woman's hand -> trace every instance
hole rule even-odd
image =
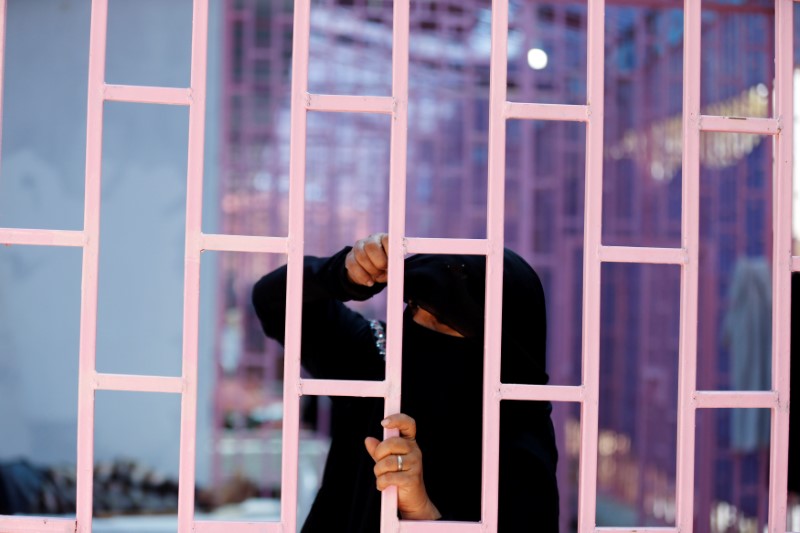
[[[393,485],[398,487],[398,508],[403,519],[416,520],[435,520],[441,518],[441,514],[428,497],[423,480],[422,455],[415,439],[416,433],[416,425],[415,420],[402,412],[383,419],[382,424],[386,429],[398,429],[401,436],[388,438],[382,442],[370,436],[364,441],[367,450],[375,462],[374,472],[376,477],[378,490],[382,491],[387,487]]]
[[[346,255],[345,266],[349,280],[355,284],[372,287],[375,283],[385,283],[387,279],[388,257],[388,233],[377,233],[356,242],[351,251]]]

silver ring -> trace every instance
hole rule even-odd
[[[397,463],[397,471],[403,471],[403,459],[402,455],[396,455]]]

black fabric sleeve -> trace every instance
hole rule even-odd
[[[383,289],[386,284],[377,284],[372,287],[365,287],[354,284],[347,279],[344,260],[351,247],[347,247],[330,258],[304,257],[301,363],[314,378],[332,379],[382,380],[384,376],[384,363],[377,350],[369,322],[364,317],[345,306],[342,302],[352,300],[366,300]],[[255,284],[252,295],[252,302],[265,334],[284,345],[286,311],[287,267],[283,266],[266,275]]]

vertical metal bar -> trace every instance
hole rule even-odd
[[[603,147],[604,97],[604,30],[605,0],[589,0],[587,22],[587,104],[589,108],[589,118],[586,128],[586,167],[584,231],[583,317],[582,378],[585,394],[581,407],[581,448],[580,456],[578,512],[579,531],[584,532],[594,531],[596,519],[596,496],[598,449],[600,348],[600,299],[601,263],[598,257],[602,237]]]
[[[772,410],[769,489],[769,533],[782,533],[786,532],[789,430],[791,281],[792,247],[791,223],[792,219],[792,191],[794,110],[793,71],[794,65],[793,0],[776,0],[775,13],[775,49],[776,53],[775,116],[783,126],[775,139],[773,197],[773,302],[772,387],[778,394],[778,406]]]
[[[182,371],[184,388],[181,400],[181,420],[178,517],[178,531],[188,533],[193,529],[196,453],[197,385],[198,374],[198,346],[202,205],[207,58],[208,26],[208,0],[193,0],[191,87],[192,99],[189,110],[189,115],[185,249]]]
[[[695,460],[695,425],[696,413],[692,398],[696,389],[697,357],[699,251],[700,133],[701,22],[702,6],[698,0],[685,0],[684,7],[683,145],[682,202],[682,245],[689,259],[681,267],[681,305],[679,345],[678,406],[678,423],[676,473],[676,527],[682,531],[691,532],[693,525],[693,515]]]
[[[302,303],[304,236],[304,206],[306,170],[307,102],[310,30],[310,0],[295,0],[293,38],[291,104],[290,170],[288,240],[289,244],[288,258],[284,374],[284,406],[282,458],[281,522],[286,532],[294,532],[297,528],[297,487],[299,444],[300,359]]]
[[[83,251],[82,272],[79,359],[77,461],[76,516],[78,533],[87,533],[91,531],[92,511],[95,393],[93,383],[96,359],[96,342],[101,186],[105,59],[108,4],[106,0],[93,0],[91,10],[91,21],[89,55],[84,220],[84,229],[86,240]]]
[[[387,287],[387,351],[385,375],[388,385],[384,406],[385,416],[400,412],[402,367],[402,327],[404,271],[404,246],[406,199],[408,124],[408,82],[409,62],[410,0],[394,0],[393,16],[392,71],[392,94],[394,102],[391,128],[390,153],[388,282]],[[398,527],[397,512],[397,495],[396,486],[383,491],[381,497],[381,531],[396,531]],[[384,438],[396,435],[397,430],[385,431]]]
[[[483,406],[482,522],[485,531],[496,531],[498,519],[500,402],[498,392],[501,380],[502,291],[504,248],[504,198],[506,143],[506,122],[504,111],[507,95],[508,0],[493,0],[492,5],[489,114],[487,211],[487,239],[490,247],[487,254],[486,283]]]
[[[2,129],[4,82],[4,69],[5,47],[5,36],[7,12],[7,0],[0,0],[0,155],[2,152]],[[2,160],[0,157],[0,168],[2,164]]]

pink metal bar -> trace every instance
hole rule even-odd
[[[202,204],[205,129],[208,26],[208,0],[194,0],[192,25],[191,88],[192,99],[189,111],[185,247],[183,320],[182,380],[180,450],[178,508],[178,532],[188,533],[193,529],[194,515],[197,402],[198,346]]]
[[[584,389],[584,400],[581,406],[581,447],[579,473],[578,530],[582,532],[593,531],[596,525],[596,495],[598,448],[600,353],[600,297],[601,263],[598,258],[602,236],[603,148],[604,104],[605,34],[604,19],[605,5],[604,0],[589,0],[587,19],[587,102],[589,109],[589,118],[586,129],[586,160],[584,238],[583,310],[582,345],[582,381]]]
[[[286,254],[289,248],[289,242],[287,238],[277,237],[245,236],[231,235],[201,234],[200,241],[201,250],[207,250],[237,252],[267,253]]]
[[[778,393],[773,391],[696,391],[693,396],[696,408],[773,408],[779,405],[779,400]]]
[[[386,383],[382,381],[361,381],[305,379],[301,379],[299,385],[301,394],[305,395],[326,396],[385,397],[388,392]]]
[[[428,238],[406,238],[405,243],[406,252],[410,254],[415,253],[448,254],[458,254],[487,255],[489,248],[488,240],[483,239],[450,239]]]
[[[582,402],[584,399],[584,388],[580,386],[537,385],[514,384],[501,384],[499,391],[499,395],[501,399],[508,400],[521,400],[542,401],[546,400],[556,402]]]
[[[30,517],[4,516],[0,516],[0,530],[4,533],[75,533],[77,525],[76,520],[52,518]]]
[[[781,129],[781,123],[778,119],[762,118],[728,117],[703,115],[700,118],[700,130],[707,132],[716,132],[747,133],[765,135],[777,135]]]
[[[399,531],[402,533],[484,533],[487,531],[481,523],[448,522],[446,521],[404,521],[400,523]]]
[[[96,390],[107,390],[141,392],[172,393],[183,393],[183,379],[178,377],[144,376],[109,374],[97,373],[95,377],[94,386]]]
[[[306,108],[310,111],[327,112],[373,113],[380,114],[392,114],[394,110],[394,99],[390,97],[363,96],[327,95],[307,94]]]
[[[47,230],[15,229],[10,228],[0,228],[0,244],[7,245],[30,245],[83,247],[86,242],[85,232],[77,231]]]
[[[701,20],[702,10],[700,1],[685,0],[684,5],[683,141],[682,215],[682,247],[687,251],[688,261],[681,267],[681,310],[679,332],[678,403],[678,423],[676,473],[676,528],[682,531],[691,531],[694,517],[695,430],[696,413],[693,407],[693,398],[696,388],[697,354],[699,252],[700,149],[700,136]]]
[[[506,120],[505,113],[507,94],[508,63],[507,58],[509,10],[508,0],[497,0],[492,2],[489,106],[487,213],[487,234],[488,245],[486,276],[483,405],[482,523],[486,531],[496,531],[498,521],[500,402],[497,392],[501,384],[500,368],[501,359],[503,264],[506,137]]]
[[[76,508],[77,533],[87,533],[91,532],[93,485],[93,446],[95,399],[94,379],[95,375],[100,218],[103,121],[103,102],[108,4],[106,0],[94,0],[91,6],[91,21],[88,78],[88,87],[84,231],[86,243],[83,249],[81,313],[80,324],[77,457]]]
[[[660,264],[685,264],[688,259],[687,253],[684,249],[676,248],[659,248],[637,247],[609,246],[600,246],[598,256],[601,262]]]
[[[792,236],[791,232],[793,185],[793,139],[794,111],[793,107],[794,87],[793,79],[794,61],[794,5],[792,0],[776,0],[775,7],[775,114],[779,122],[786,125],[780,132],[775,141],[773,180],[773,248],[772,368],[772,385],[778,396],[777,404],[773,406],[771,424],[768,522],[770,533],[784,533],[786,529],[789,438],[791,286],[791,273],[786,263],[792,262]]]
[[[529,103],[522,103],[506,102],[505,107],[505,118],[510,119],[541,120],[568,121],[585,122],[589,121],[589,106],[583,105],[572,105]]]
[[[104,96],[107,101],[113,101],[152,104],[174,105],[189,106],[192,102],[192,89],[182,88],[154,87],[140,86],[114,85],[105,85]]]
[[[308,76],[310,29],[310,0],[294,0],[291,98],[290,169],[288,238],[289,242],[287,280],[284,373],[284,402],[281,487],[281,523],[287,533],[297,531],[297,504],[299,437],[300,360],[301,334],[304,237],[304,198],[305,194]]]
[[[392,94],[394,105],[390,135],[389,212],[387,310],[387,349],[385,375],[387,388],[384,404],[384,411],[386,416],[400,412],[402,373],[402,329],[404,274],[404,238],[406,227],[406,192],[408,137],[408,96],[410,9],[409,0],[394,0],[393,7],[392,65]],[[397,489],[393,486],[381,493],[381,532],[398,531]],[[396,436],[398,430],[384,430],[384,438]]]
[[[194,521],[192,532],[197,533],[229,533],[233,532],[240,533],[283,533],[286,531],[281,522],[234,522],[212,521]]]
[[[680,533],[680,529],[672,527],[638,527],[634,528],[614,527],[595,527],[595,533]]]
[[[4,71],[5,43],[6,18],[7,14],[7,0],[0,0],[0,153],[2,153],[2,127],[3,105]]]

